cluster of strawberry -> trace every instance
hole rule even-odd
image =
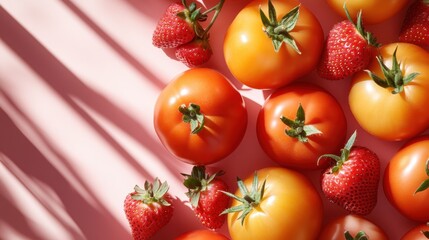
[[[373,54],[377,54],[376,50],[380,45],[376,40],[372,33],[365,31],[362,23],[361,12],[357,15],[355,23],[349,14],[345,5],[343,5],[348,19],[340,22],[333,26],[328,35],[325,48],[321,60],[317,69],[319,76],[325,79],[334,80],[340,80],[351,76],[355,73],[365,69],[368,65]],[[411,4],[406,14],[399,37],[400,41],[412,43],[417,45],[429,47],[429,0],[419,0]]]
[[[166,181],[161,183],[159,179],[155,179],[154,183],[145,182],[143,189],[136,185],[133,192],[127,195],[124,204],[124,211],[129,222],[134,240],[146,240],[151,238],[158,230],[166,225],[172,218],[174,210],[173,197],[168,193],[169,187]],[[207,174],[204,166],[194,166],[192,170],[191,174],[181,174],[185,177],[183,183],[188,190],[187,195],[196,216],[205,227],[212,230],[220,228],[226,220],[226,215],[221,213],[228,207],[230,198],[223,193],[228,191],[228,186],[219,176],[223,175],[224,171],[220,171],[213,174]]]
[[[208,61],[212,55],[212,50],[209,41],[209,31],[216,19],[223,5],[224,0],[220,0],[218,4],[211,8],[201,13],[201,8],[197,8],[195,1],[188,5],[185,0],[182,0],[182,4],[176,3],[172,3],[167,9],[163,16],[159,21],[153,34],[152,42],[155,47],[162,48],[175,48],[175,57],[189,67],[196,67]],[[200,23],[206,21],[209,13],[214,12],[211,22],[210,22],[205,29]]]

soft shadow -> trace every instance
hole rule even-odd
[[[0,151],[6,156],[30,179],[35,179],[46,184],[56,193],[64,207],[64,209],[77,225],[87,239],[94,239],[115,237],[113,239],[123,239],[128,236],[128,232],[108,210],[103,205],[96,194],[92,192],[77,172],[69,165],[68,160],[57,151],[51,147],[48,141],[40,129],[36,126],[15,106],[15,110],[19,113],[25,122],[38,136],[60,162],[65,165],[74,178],[89,194],[98,207],[95,208],[85,199],[81,195],[58,170],[33,144],[21,131],[8,116],[4,111],[0,111],[0,119],[4,130],[0,139]],[[60,215],[38,194],[33,191],[29,186],[34,183],[24,182],[20,174],[5,162],[4,164],[22,183],[27,189],[60,224],[76,239],[80,239],[81,235],[68,225]],[[16,226],[15,223],[18,219],[19,215],[6,215],[2,212],[1,217],[12,226]],[[34,231],[26,231],[26,225],[19,227],[23,230],[22,234],[27,234]],[[109,231],[94,231],[94,229],[109,229]]]

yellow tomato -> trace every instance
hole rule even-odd
[[[303,175],[299,172],[284,168],[278,167],[259,169],[256,173],[259,180],[259,191],[263,186],[264,179],[265,183],[264,193],[260,200],[253,202],[250,210],[243,220],[240,217],[243,212],[234,212],[228,213],[228,229],[233,240],[255,240],[268,239],[273,240],[296,239],[316,239],[321,227],[323,215],[323,208],[321,199],[318,193],[310,181]],[[254,175],[247,177],[243,182],[248,190],[253,192]],[[236,199],[231,202],[232,208],[235,208],[242,203]],[[241,191],[237,191],[235,196],[248,198],[243,195]]]
[[[393,61],[393,54],[397,48],[396,54],[397,62],[400,64],[399,71],[403,76],[410,76],[415,73],[419,73],[413,80],[403,85],[403,90],[397,93],[391,93],[396,89],[392,87],[382,87],[373,80],[366,71],[359,72],[353,76],[351,87],[349,94],[349,105],[352,113],[361,127],[371,134],[385,140],[403,140],[414,136],[425,130],[429,125],[429,112],[427,108],[429,101],[429,53],[422,48],[412,44],[404,43],[393,43],[382,46],[379,50],[385,65],[390,68]],[[383,75],[381,68],[375,57],[367,68],[378,76],[382,77]]]
[[[364,24],[374,24],[383,22],[392,17],[405,7],[409,0],[344,0],[326,0],[330,7],[336,12],[343,17],[346,18],[346,15],[343,7],[345,2],[351,17],[355,18],[360,9],[362,11],[362,17]]]
[[[268,5],[266,0],[254,0],[242,9],[235,18],[229,27],[224,40],[224,55],[227,66],[237,80],[250,87],[260,89],[271,89],[281,87],[306,74],[312,70],[316,65],[318,61],[323,47],[324,37],[323,31],[319,22],[315,16],[302,4],[295,0],[274,0],[272,3],[276,10],[278,20],[294,8],[299,6],[299,15],[294,28],[287,33],[293,38],[300,52],[295,51],[291,45],[283,43],[278,52],[274,50],[272,39],[266,34],[260,14],[260,7],[268,17]]]

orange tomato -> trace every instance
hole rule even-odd
[[[321,227],[323,215],[323,208],[321,198],[313,185],[303,174],[289,169],[277,167],[259,169],[256,173],[259,180],[259,191],[262,187],[265,180],[265,191],[259,202],[251,204],[251,209],[243,220],[238,218],[243,212],[236,212],[228,213],[228,228],[231,238],[235,240],[255,240],[268,239],[273,240],[296,239],[316,239]],[[250,176],[242,181],[250,192],[254,181],[254,173]],[[234,198],[230,207],[236,207],[242,203]],[[242,192],[238,190],[235,195],[243,198],[244,196]]]
[[[343,146],[346,137],[347,123],[344,113],[340,105],[332,95],[317,85],[306,83],[295,83],[274,91],[260,110],[257,121],[257,136],[260,144],[269,157],[282,165],[299,169],[316,169],[326,167],[326,161],[320,161],[318,164],[318,159],[322,154],[334,153],[338,152]],[[280,120],[282,116],[296,122],[298,106],[303,108],[305,121],[296,126],[288,126]],[[301,132],[295,136],[292,134],[287,134],[284,130],[288,131]]]
[[[274,49],[272,41],[263,30],[264,26],[262,22],[259,9],[261,8],[268,17],[268,5],[266,0],[253,0],[239,12],[229,27],[224,40],[224,55],[226,63],[230,71],[237,80],[250,87],[258,89],[271,89],[283,86],[312,71],[317,64],[323,47],[324,40],[324,36],[322,28],[318,20],[313,13],[297,0],[274,0],[272,3],[276,10],[278,20],[295,7],[299,5],[299,16],[295,26],[289,33],[295,41],[297,46],[301,53],[300,54],[287,44],[283,44],[277,53]]]
[[[402,147],[392,158],[389,162],[385,170],[383,183],[386,196],[393,206],[406,217],[412,220],[419,221],[429,221],[429,206],[428,202],[429,196],[429,189],[416,193],[416,191],[423,182],[429,177],[426,173],[427,169],[426,163],[429,158],[429,135],[425,135],[409,142]]]
[[[195,68],[186,71],[179,75],[164,88],[158,97],[155,107],[154,116],[154,126],[157,134],[165,148],[180,160],[193,165],[206,165],[219,161],[231,153],[240,143],[244,135],[247,125],[247,112],[243,98],[231,83],[221,74],[214,70],[206,68]],[[204,123],[197,122],[204,118]]]
[[[383,59],[382,61],[387,67],[391,68],[393,59],[393,54],[397,48],[396,57],[400,65],[399,71],[404,76],[409,76],[414,73],[419,73],[412,81],[403,85],[403,90],[398,93],[391,93],[395,89],[391,87],[382,87],[373,80],[366,71],[359,72],[352,77],[352,82],[349,94],[349,104],[351,112],[361,127],[369,133],[381,139],[393,141],[408,139],[424,131],[429,125],[429,111],[427,111],[427,106],[429,102],[429,53],[422,48],[412,44],[404,43],[391,43],[381,47],[379,51]],[[375,56],[367,68],[378,76],[382,77],[383,73]]]
[[[401,239],[402,240],[425,240],[429,239],[429,223],[427,224],[420,224],[411,229],[406,233],[404,235]]]
[[[387,20],[392,17],[404,8],[410,0],[364,0],[366,1],[358,0],[325,0],[333,10],[344,18],[346,18],[346,15],[343,6],[346,2],[346,6],[351,16],[351,17],[355,18],[360,9],[362,11],[362,18],[364,23],[373,24],[380,23]]]
[[[318,239],[321,240],[345,240],[345,231],[348,231],[353,237],[357,235],[362,230],[369,239],[384,240],[389,240],[384,230],[364,217],[356,215],[345,215],[336,218],[327,224],[323,229]]]
[[[203,229],[201,230],[195,230],[184,233],[174,239],[175,240],[229,240],[227,237],[220,233],[209,230]]]

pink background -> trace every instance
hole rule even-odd
[[[191,166],[178,161],[164,149],[156,136],[152,122],[154,104],[161,89],[175,76],[188,68],[170,57],[172,53],[152,47],[151,36],[159,17],[171,1],[163,0],[63,0],[0,0],[0,235],[0,239],[130,239],[129,227],[123,212],[123,200],[136,184],[158,177],[169,182],[171,194],[177,197],[174,215],[170,223],[157,234],[154,239],[170,239],[187,230],[203,228],[191,211],[187,202],[180,172],[190,172]],[[229,72],[223,59],[222,40],[228,26],[236,14],[248,1],[227,0],[217,22],[212,29],[211,38],[214,55],[206,67],[217,69],[228,77],[244,96],[248,108],[249,120],[246,134],[240,146],[228,157],[210,168],[223,169],[228,173],[223,177],[235,191],[235,176],[244,177],[261,167],[277,165],[264,154],[257,141],[255,131],[256,116],[264,100],[271,92],[250,89],[238,83]],[[383,170],[391,157],[404,142],[385,142],[372,137],[359,128],[348,110],[347,97],[348,80],[333,82],[320,79],[313,72],[301,80],[315,82],[331,92],[341,103],[348,117],[348,135],[358,129],[357,144],[371,148],[379,155]],[[416,223],[408,220],[397,212],[387,201],[380,184],[378,204],[368,218],[388,232],[392,240],[396,239]],[[405,9],[387,22],[366,27],[376,35],[381,43],[396,41]],[[302,0],[303,4],[310,8],[320,20],[326,34],[332,25],[341,20],[322,0]],[[334,217],[345,213],[341,208],[329,203],[324,199],[325,223]],[[319,190],[319,171],[305,172]],[[216,0],[202,1],[212,7]],[[226,224],[219,231],[228,235]]]

